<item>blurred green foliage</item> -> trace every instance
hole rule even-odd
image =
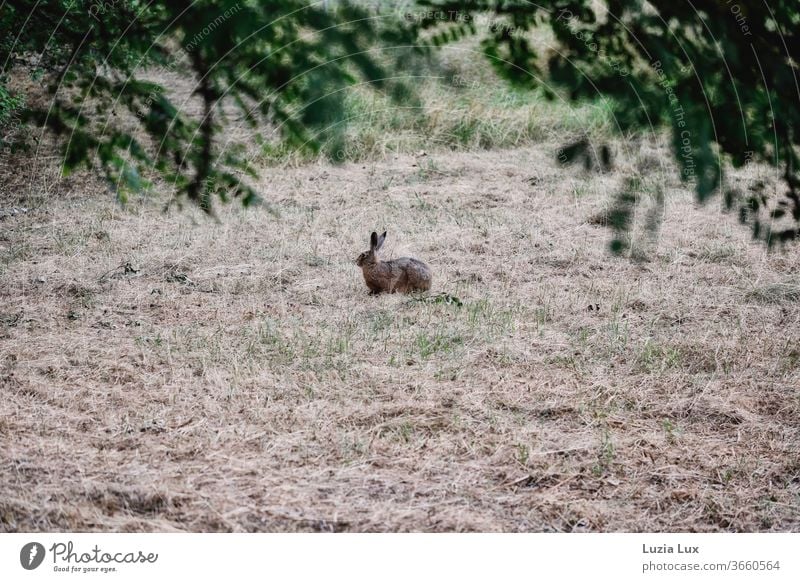
[[[551,96],[558,94],[575,101],[602,98],[610,103],[617,128],[622,135],[653,132],[664,126],[671,128],[673,153],[683,180],[693,184],[699,201],[703,202],[721,191],[729,210],[738,204],[740,219],[751,226],[753,235],[770,245],[800,238],[800,180],[798,176],[798,147],[800,143],[800,89],[797,66],[800,61],[800,5],[794,0],[697,0],[686,2],[671,0],[541,0],[419,0],[420,9],[410,18],[438,44],[472,31],[482,35],[482,50],[494,68],[517,86],[542,87]],[[757,186],[746,193],[725,185],[724,172],[728,164],[738,168],[757,160],[779,167],[786,192],[772,200]],[[538,54],[529,34],[539,27],[551,28],[556,40],[544,54]],[[622,250],[627,221],[618,221],[622,232],[612,248]],[[622,206],[628,205],[629,188],[620,194]]]
[[[44,126],[62,138],[65,172],[83,165],[102,170],[120,197],[148,187],[151,179],[160,179],[210,213],[213,199],[238,197],[247,205],[259,198],[247,181],[257,173],[239,147],[220,147],[230,104],[249,127],[273,127],[287,147],[317,150],[326,145],[334,147],[343,114],[343,89],[356,82],[369,82],[374,89],[401,95],[406,94],[371,50],[381,43],[403,43],[404,28],[385,28],[364,9],[340,1],[334,10],[298,0],[171,0],[161,3],[138,0],[59,0],[47,2],[11,0],[0,10],[0,59],[5,73],[17,66],[46,82],[50,102],[22,110],[22,121]],[[168,88],[144,78],[155,73],[189,75],[202,105],[200,112],[170,99]],[[10,108],[0,92],[0,117]]]

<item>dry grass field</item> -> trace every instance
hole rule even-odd
[[[272,211],[222,207],[218,224],[189,209],[162,214],[158,201],[134,200],[123,210],[106,194],[73,177],[48,199],[9,200],[31,210],[0,219],[0,531],[799,531],[800,525],[800,261],[796,248],[767,254],[734,219],[713,207],[698,208],[670,171],[653,170],[650,179],[667,183],[666,219],[657,241],[640,240],[638,262],[608,255],[609,231],[597,224],[620,177],[560,169],[552,160],[552,147],[541,145],[512,150],[391,156],[381,161],[266,170],[262,189]],[[366,247],[370,231],[388,229],[385,257],[412,255],[428,262],[435,275],[430,296],[369,296],[354,259]]]

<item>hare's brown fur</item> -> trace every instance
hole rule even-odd
[[[370,250],[363,252],[357,259],[356,263],[362,270],[365,281],[372,294],[378,294],[382,292],[393,293],[397,292],[408,293],[416,291],[426,291],[431,288],[432,276],[429,267],[424,263],[414,258],[404,257],[388,261],[381,261],[377,255],[386,237],[386,231],[380,237],[373,231],[370,242]]]

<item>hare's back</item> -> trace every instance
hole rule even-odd
[[[390,261],[393,270],[398,272],[403,275],[410,287],[421,290],[426,290],[430,288],[432,277],[429,267],[421,261],[410,257],[403,257]]]

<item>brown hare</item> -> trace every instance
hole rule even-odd
[[[387,233],[385,232],[379,237],[376,232],[372,232],[370,240],[370,249],[360,254],[356,261],[357,266],[361,267],[366,284],[370,290],[370,294],[376,295],[382,292],[393,293],[397,292],[408,293],[416,291],[427,291],[431,288],[432,276],[429,267],[424,263],[414,258],[404,257],[388,261],[381,261],[378,257],[378,252],[384,243]]]

